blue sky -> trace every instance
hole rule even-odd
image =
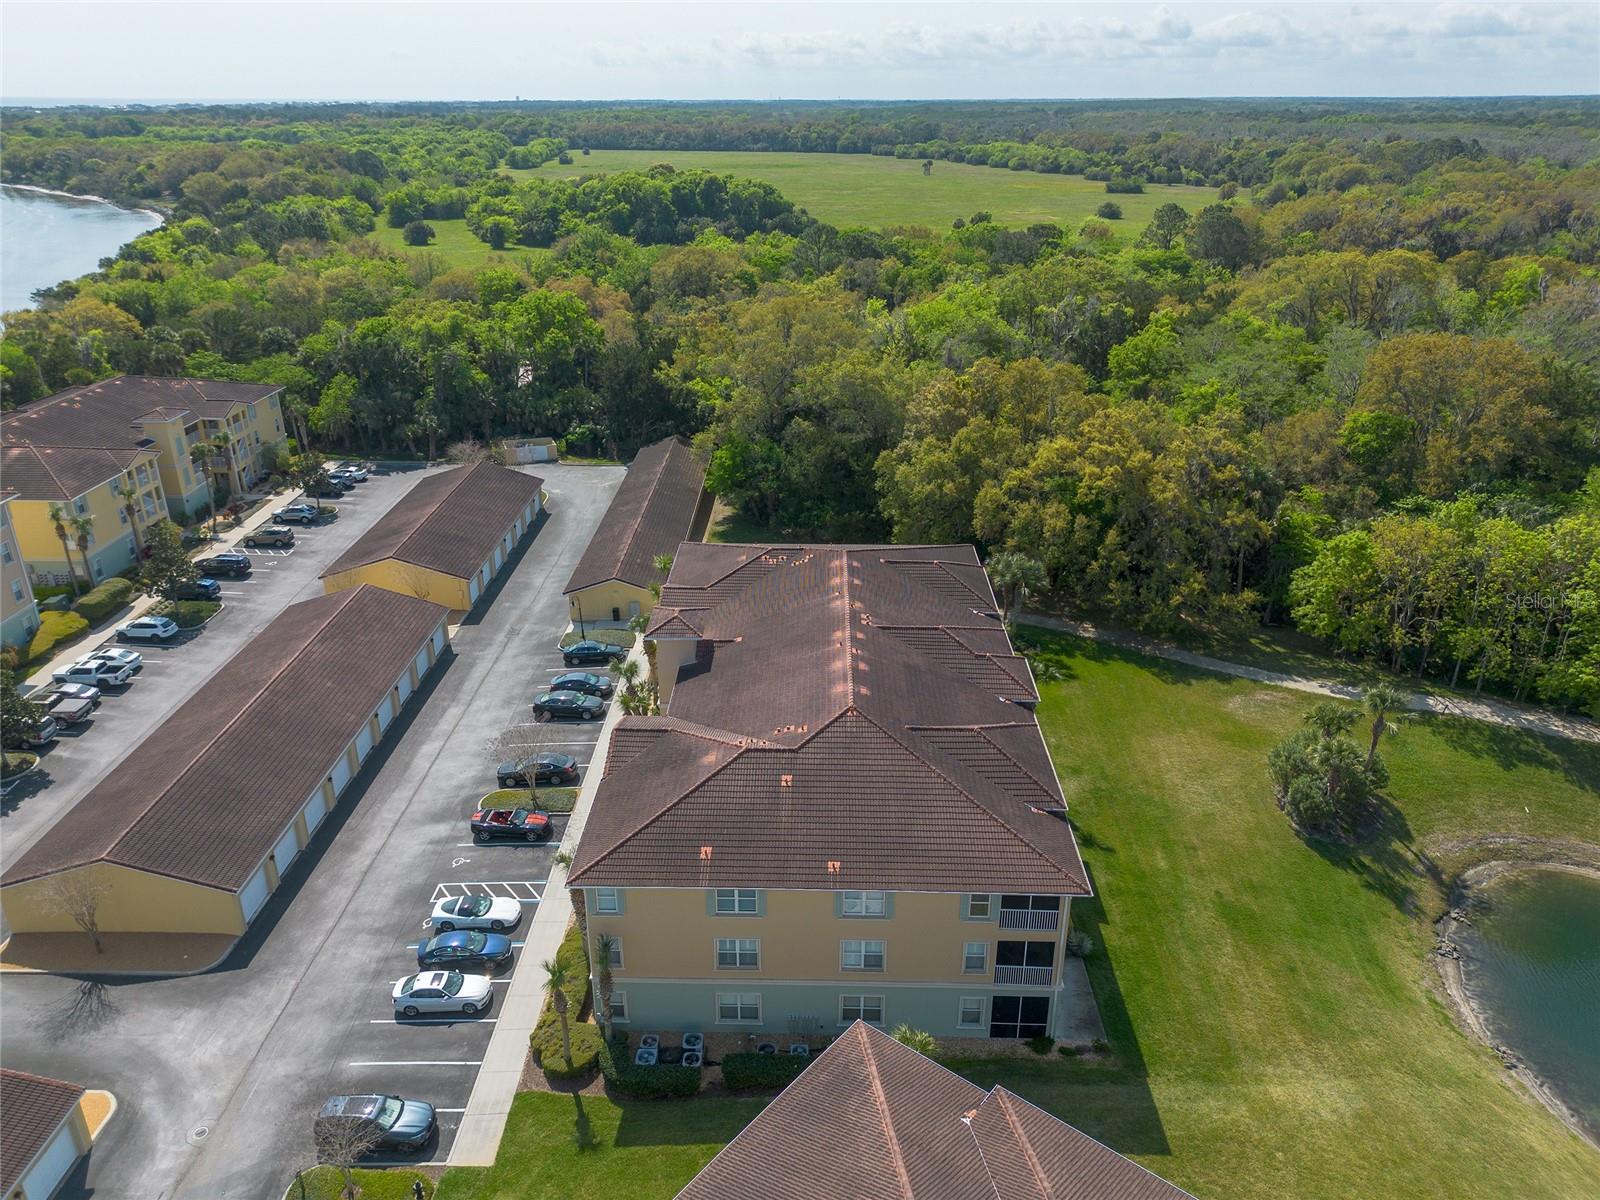
[[[8,99],[65,97],[125,100],[316,99],[916,98],[1563,94],[1600,92],[1600,4],[1383,2],[1098,3],[730,4],[265,3],[229,0],[194,3],[6,2],[0,10],[0,92]]]

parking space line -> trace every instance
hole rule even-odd
[[[465,1023],[475,1025],[480,1024],[495,1023],[498,1018],[483,1018],[468,1016],[464,1014],[460,1017],[395,1019],[369,1019],[369,1024],[410,1025],[455,1025]]]
[[[392,1060],[388,1061],[349,1061],[346,1065],[352,1067],[399,1067],[422,1066],[482,1066],[482,1060]]]
[[[548,880],[533,881],[492,881],[450,882],[437,884],[432,897],[432,903],[457,896],[480,894],[495,898],[511,898],[526,903],[538,902],[542,895],[539,890]]]

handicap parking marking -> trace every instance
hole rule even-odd
[[[542,897],[541,889],[548,880],[533,881],[479,881],[440,883],[436,886],[430,902],[435,904],[444,899],[465,895],[484,895],[494,898],[511,898],[523,903],[538,903]]]

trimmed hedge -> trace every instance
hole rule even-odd
[[[563,1055],[560,1022],[554,1011],[547,1009],[530,1036],[530,1047],[541,1067],[551,1079],[566,1080],[580,1077],[587,1074],[595,1068],[603,1041],[598,1026],[591,1023],[572,1020],[570,1032],[573,1067],[568,1069]]]
[[[608,1084],[622,1094],[637,1099],[658,1099],[691,1097],[699,1093],[702,1073],[699,1068],[675,1065],[638,1066],[633,1064],[627,1038],[619,1037],[602,1045],[597,1062]]]
[[[732,1053],[722,1058],[722,1073],[725,1084],[732,1090],[751,1089],[773,1089],[785,1087],[797,1077],[813,1059],[806,1057],[784,1054]]]
[[[73,609],[92,624],[97,624],[130,602],[135,587],[132,582],[118,576],[99,584],[74,602]]]
[[[40,625],[28,646],[28,660],[38,661],[48,657],[58,645],[73,640],[87,631],[89,623],[83,616],[73,612],[41,612]]]

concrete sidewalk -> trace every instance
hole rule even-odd
[[[529,1041],[543,1006],[541,962],[556,956],[573,913],[564,867],[554,862],[505,996],[496,1014],[498,1018],[449,1155],[448,1166],[489,1167],[494,1163],[529,1052]],[[579,842],[595,793],[603,776],[611,732],[622,716],[621,706],[613,701],[607,713],[561,844],[562,851],[574,851]],[[643,660],[642,639],[637,639],[631,656]]]

